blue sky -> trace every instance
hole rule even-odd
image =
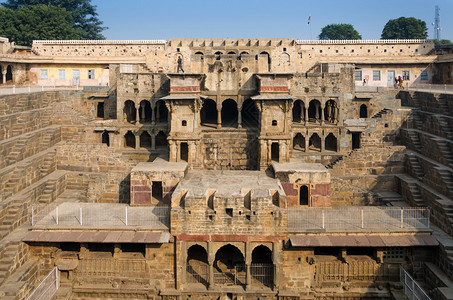
[[[427,22],[429,38],[433,38],[433,26],[435,5],[440,5],[441,21],[441,38],[453,40],[453,0],[408,0],[404,1],[394,0],[311,0],[228,0],[224,1],[192,0],[93,0],[92,3],[98,7],[99,17],[109,29],[103,32],[107,39],[158,39],[181,38],[277,38],[316,39],[323,26],[334,23],[350,23],[357,29],[364,39],[379,39],[384,26],[389,19],[394,19],[402,16],[419,18]],[[311,25],[307,26],[307,19],[311,14]]]

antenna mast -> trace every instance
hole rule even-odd
[[[440,9],[438,5],[436,5],[435,8],[435,19],[433,24],[434,26],[434,39],[439,40],[441,39],[441,35],[440,34],[441,30],[440,23]]]

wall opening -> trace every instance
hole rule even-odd
[[[253,281],[255,281],[271,288],[273,284],[274,270],[272,256],[272,252],[267,246],[261,245],[257,247],[252,251],[252,262],[250,270]]]
[[[127,148],[136,148],[136,144],[135,135],[130,131],[128,131],[125,135],[125,145],[123,145]]]
[[[352,132],[352,150],[357,149],[361,147],[361,132]]]
[[[274,161],[279,162],[279,143],[272,143],[271,148],[271,160]]]
[[[235,101],[231,99],[226,99],[222,104],[221,116],[222,120],[222,127],[224,127],[237,128],[238,120],[238,112],[237,105]]]
[[[328,100],[324,109],[324,115],[325,121],[329,122],[330,123],[334,123],[337,121],[338,117],[338,107],[336,101],[332,100]]]
[[[1,84],[5,83],[3,81],[3,74],[2,76],[3,72],[3,69],[1,65],[0,66],[0,84]]]
[[[97,117],[100,118],[104,118],[104,102],[98,102],[97,105]]]
[[[204,99],[202,108],[200,112],[201,122],[202,125],[207,126],[213,127],[217,126],[217,122],[218,112],[217,107],[215,101],[214,101],[210,99]]]
[[[236,247],[232,245],[228,244],[220,248],[216,253],[214,263],[214,272],[220,275],[221,274],[223,284],[241,285],[245,284],[245,264],[244,257],[240,250]]]
[[[241,113],[241,117],[242,125],[244,128],[255,129],[259,127],[259,112],[255,102],[250,99],[246,99],[248,100],[245,100],[242,106]]]
[[[152,109],[149,101],[145,100],[144,100],[140,102],[139,111],[140,122],[143,123],[148,123],[152,121]]]
[[[160,201],[159,202],[163,200],[163,190],[162,181],[152,181],[152,197],[158,201]]]
[[[293,140],[293,149],[298,150],[304,151],[305,149],[305,138],[301,133],[297,133]]]
[[[189,154],[188,144],[186,142],[182,142],[180,145],[180,158],[183,162],[184,161],[188,162],[188,158]]]
[[[13,81],[13,70],[12,66],[8,65],[7,67],[6,78],[6,82]]]
[[[267,67],[269,73],[271,70],[271,59],[269,53],[268,53],[264,51],[265,52],[261,52],[260,55],[265,55],[265,57],[267,61]]]
[[[124,118],[127,122],[131,123],[135,123],[136,121],[136,110],[134,102],[130,100],[127,100],[126,102],[125,100],[123,112]]]
[[[358,117],[363,118],[368,118],[368,111],[367,106],[366,104],[362,104],[360,107],[360,116]]]
[[[198,245],[193,245],[188,249],[187,256],[187,283],[200,283],[206,286],[208,285],[208,263],[207,252],[202,246]]]
[[[336,152],[337,150],[337,139],[333,133],[329,133],[326,138],[325,141],[325,150],[334,151]]]
[[[304,103],[300,100],[296,100],[293,105],[292,114],[292,115],[293,122],[301,122],[303,119],[304,121],[304,110],[305,112]]]
[[[155,142],[156,148],[166,148],[168,147],[168,143],[166,134],[162,131],[158,131],[160,132],[156,135]]]
[[[161,123],[168,122],[168,110],[163,100],[160,100],[156,102],[155,115],[156,113],[156,121]]]
[[[321,151],[321,139],[317,133],[313,133],[309,140],[309,149],[312,151]]]
[[[299,204],[305,206],[309,205],[309,191],[308,186],[304,185],[300,187],[299,194]]]
[[[317,100],[312,100],[311,102],[310,100],[308,111],[308,117],[310,122],[317,122],[321,120],[321,105],[319,101]]]
[[[106,146],[110,146],[109,135],[109,134],[105,129],[102,134],[102,143],[108,145]]]
[[[123,243],[125,244],[121,244],[121,249],[123,256],[127,256],[129,258],[144,258],[146,252],[145,248],[145,244],[133,243]]]
[[[151,138],[150,134],[146,131],[145,131],[141,133],[140,138],[140,147],[144,148],[151,149]]]

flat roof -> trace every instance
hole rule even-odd
[[[311,173],[328,172],[328,169],[321,164],[319,163],[303,163],[297,162],[291,163],[279,163],[273,162],[272,166],[275,172],[280,173],[278,172],[283,172],[294,173],[298,172]]]

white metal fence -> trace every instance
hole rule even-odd
[[[403,267],[400,267],[400,281],[403,283],[404,293],[408,300],[431,300],[431,299],[427,294],[420,286],[410,275]]]
[[[82,88],[78,86],[65,87],[51,86],[30,86],[32,85],[24,86],[20,86],[12,85],[10,86],[4,86],[0,87],[0,95],[22,94],[23,93],[41,92],[48,91],[69,90],[78,90]]]
[[[303,232],[307,230],[350,230],[373,229],[396,229],[400,228],[409,229],[424,229],[429,228],[430,224],[429,219],[429,209],[425,208],[409,208],[381,207],[362,206],[358,207],[342,207],[320,208],[296,208],[288,209],[288,232]]]
[[[170,212],[171,208],[167,206],[159,207],[132,207],[128,205],[114,204],[88,203],[64,203],[59,205],[35,206],[32,207],[32,226],[82,226],[93,227],[104,226],[141,226],[150,227],[156,229],[167,229],[170,225]]]
[[[51,300],[59,288],[60,284],[59,272],[56,266],[52,271],[49,272],[46,276],[32,292],[28,297],[27,300]]]

